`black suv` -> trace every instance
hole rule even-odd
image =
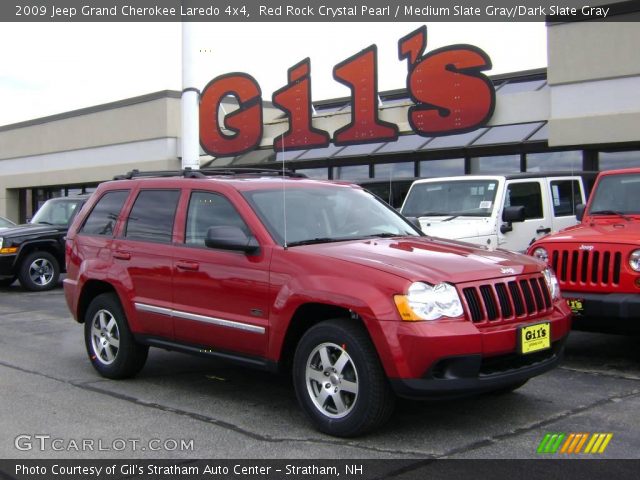
[[[0,287],[6,287],[12,284],[18,277],[23,288],[33,291],[40,291],[52,289],[58,284],[60,273],[65,269],[64,254],[64,241],[69,225],[89,196],[82,196],[49,199],[37,212],[30,223],[6,228],[0,228]]]

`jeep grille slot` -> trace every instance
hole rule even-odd
[[[622,265],[622,253],[618,251],[605,251],[572,249],[570,250],[552,250],[551,255],[551,265],[557,274],[561,287],[573,285],[614,286],[619,285]]]
[[[551,297],[544,279],[541,275],[534,275],[519,278],[508,282],[498,281],[476,285],[462,285],[462,293],[465,301],[469,319],[474,323],[481,324],[493,325],[537,317],[548,313],[552,307]]]

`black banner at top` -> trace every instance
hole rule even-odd
[[[401,0],[260,0],[7,0],[0,3],[0,22],[177,22],[181,21],[198,22],[427,22],[445,21],[452,22],[483,21],[500,22],[539,21],[556,22],[579,21],[636,21],[640,19],[640,1],[615,2],[608,0],[493,0]]]

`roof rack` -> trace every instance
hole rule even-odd
[[[279,176],[295,178],[307,178],[306,175],[288,170],[281,170],[271,169],[226,167],[206,168],[195,170],[188,167],[182,170],[142,171],[134,169],[124,174],[114,176],[112,180],[124,180],[143,177],[173,177],[178,176],[186,178],[206,178],[210,175],[224,175],[228,176],[237,175],[266,176]]]

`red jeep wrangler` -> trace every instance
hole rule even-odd
[[[302,407],[319,429],[336,436],[355,436],[381,425],[390,416],[396,394],[409,397],[439,397],[518,388],[530,378],[551,369],[559,362],[570,327],[570,313],[551,271],[544,264],[528,256],[426,237],[393,209],[358,186],[317,181],[271,172],[200,171],[147,175],[135,171],[121,179],[100,185],[69,230],[66,246],[68,276],[64,282],[66,300],[75,318],[85,324],[85,342],[90,360],[99,373],[111,379],[135,375],[145,363],[149,346],[230,360],[266,370],[291,369],[296,393]]]
[[[573,325],[574,329],[618,333],[640,333],[640,168],[608,171],[599,174],[587,206],[578,206],[577,215],[581,223],[539,240],[530,246],[528,253],[550,265],[558,276],[562,292],[574,314]]]

